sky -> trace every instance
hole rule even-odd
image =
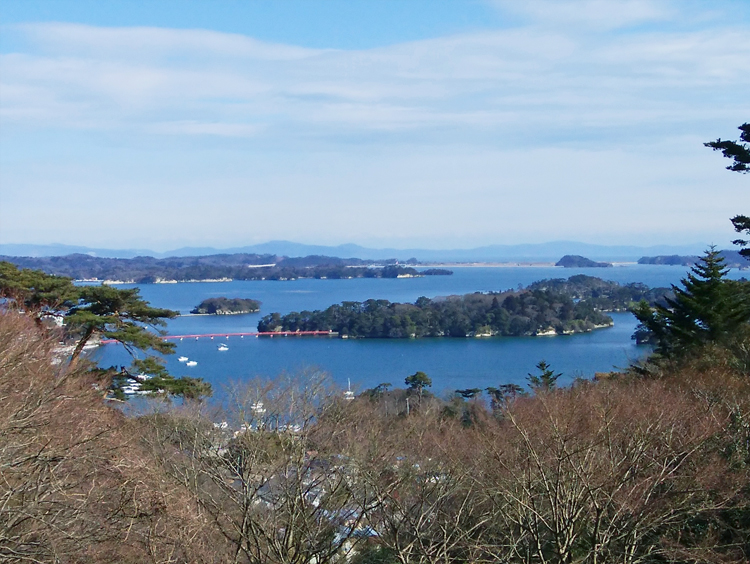
[[[197,0],[0,0],[0,243],[64,244],[166,250],[183,246],[234,247],[281,239],[313,244],[356,243],[370,247],[455,248],[567,240],[604,244],[713,244],[726,248],[734,237],[729,217],[750,213],[750,177],[724,170],[730,162],[703,146],[707,140],[738,138],[737,126],[750,120],[750,2],[744,0]]]

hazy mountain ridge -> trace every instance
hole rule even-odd
[[[159,252],[143,249],[108,249],[63,245],[0,244],[0,255],[37,257],[52,256],[61,256],[80,253],[106,258],[133,258],[137,256],[147,256],[158,258],[198,256],[239,253],[298,257],[316,255],[344,258],[356,257],[367,260],[377,260],[393,258],[403,261],[413,257],[423,262],[554,262],[564,255],[580,255],[595,259],[604,259],[612,261],[636,261],[643,256],[672,255],[700,255],[707,246],[699,243],[674,246],[667,245],[647,246],[601,245],[568,241],[559,241],[535,244],[501,245],[491,245],[467,249],[448,249],[444,250],[420,249],[370,248],[354,244],[344,244],[336,246],[311,245],[286,241],[270,241],[261,244],[219,249],[211,247],[184,247],[164,252]]]

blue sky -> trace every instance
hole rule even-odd
[[[235,246],[279,239],[322,244],[353,242],[371,246],[447,248],[571,239],[602,244],[715,243],[725,247],[733,237],[728,217],[750,211],[749,178],[727,172],[722,158],[701,145],[706,140],[737,137],[736,127],[750,118],[750,1],[561,0],[199,1],[2,1],[0,37],[0,242],[81,244],[163,250],[184,245]]]

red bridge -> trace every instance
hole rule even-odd
[[[242,332],[226,333],[204,334],[170,335],[165,335],[160,338],[167,340],[179,339],[179,340],[191,338],[197,339],[202,338],[208,338],[213,339],[217,337],[227,339],[231,337],[243,337],[248,336],[252,337],[299,336],[337,336],[338,333],[331,331],[282,331],[278,332]],[[109,344],[119,342],[113,339],[101,340],[99,344]]]

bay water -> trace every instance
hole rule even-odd
[[[527,374],[535,372],[535,364],[545,359],[555,371],[564,373],[558,382],[563,386],[578,377],[589,378],[596,373],[624,367],[648,353],[648,347],[636,346],[630,338],[638,322],[630,313],[614,313],[614,327],[570,336],[529,337],[390,339],[369,339],[349,340],[327,337],[224,337],[176,340],[176,354],[165,357],[168,368],[173,375],[200,377],[210,382],[218,394],[231,382],[312,370],[326,371],[343,388],[350,382],[353,390],[360,391],[385,382],[403,388],[405,377],[417,371],[426,372],[433,382],[432,391],[440,395],[467,388],[483,388],[508,383],[525,384]],[[168,322],[167,331],[171,335],[255,332],[259,318],[269,313],[321,309],[343,301],[363,301],[371,298],[413,303],[419,296],[434,297],[514,289],[545,278],[565,278],[577,274],[585,274],[623,283],[642,282],[652,287],[676,284],[686,275],[687,267],[628,264],[611,268],[567,269],[552,267],[455,267],[453,275],[416,278],[378,279],[208,282],[140,285],[141,296],[154,306],[177,310],[183,315]],[[250,298],[262,301],[260,314],[201,316],[185,315],[204,299],[221,296],[231,298]],[[92,354],[102,366],[130,364],[129,358],[121,345],[103,345]],[[178,361],[178,356],[186,356],[198,363],[192,367]],[[732,269],[729,276],[739,279],[745,273]],[[229,345],[226,351],[216,350],[220,342]]]

